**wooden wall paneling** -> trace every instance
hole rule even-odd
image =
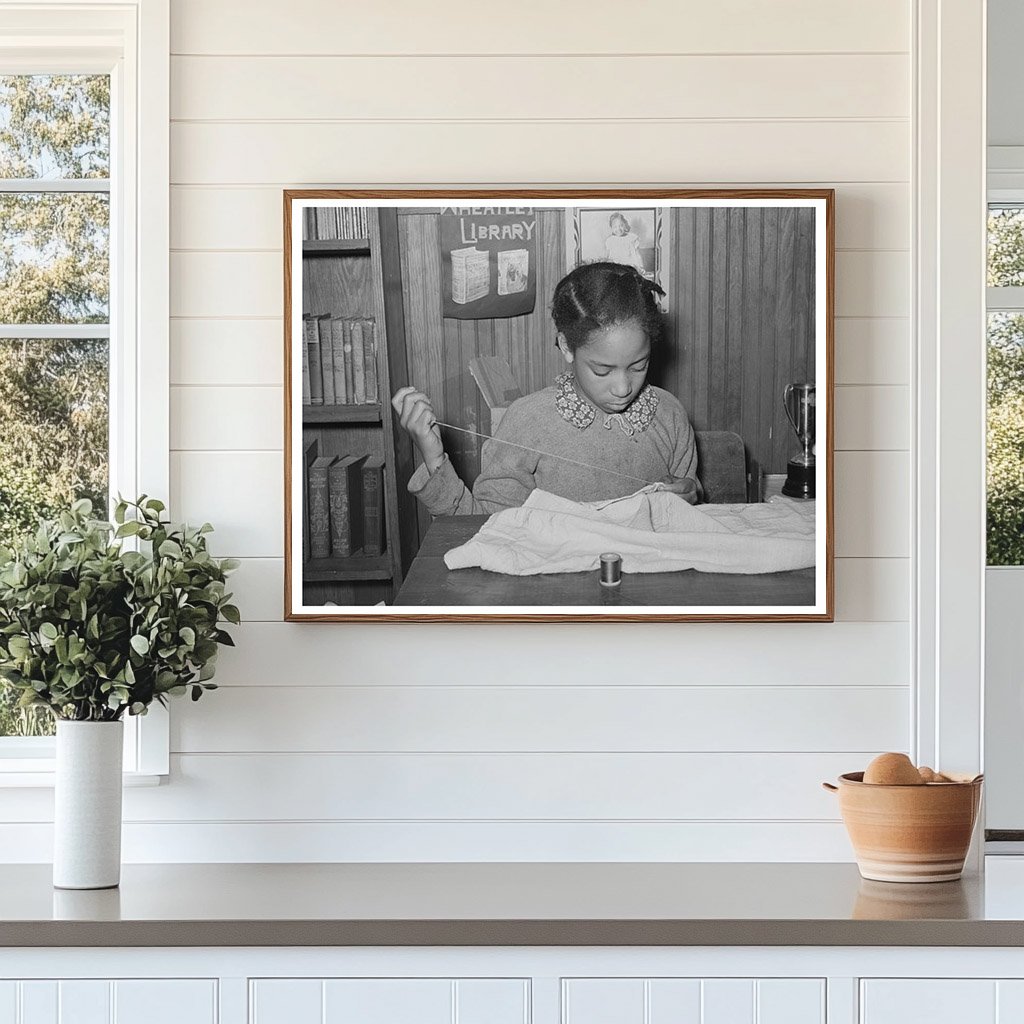
[[[710,280],[709,298],[710,326],[708,340],[709,406],[714,412],[710,419],[716,429],[726,429],[731,417],[728,401],[728,380],[729,374],[728,351],[728,286],[729,234],[728,230],[729,210],[723,207],[709,210],[710,248],[708,269]]]

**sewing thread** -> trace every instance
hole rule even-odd
[[[578,467],[591,470],[598,473],[614,475],[638,482],[646,486],[655,482],[629,474],[603,467],[596,466],[561,455],[547,452],[465,428],[460,427],[435,419],[435,425],[467,434],[515,447],[528,452],[572,464]]]

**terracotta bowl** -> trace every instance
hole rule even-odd
[[[838,787],[823,782],[825,788],[839,794],[840,811],[852,843],[860,873],[864,878],[878,881],[923,883],[955,880],[961,876],[980,805],[982,776],[959,776],[958,781],[917,785],[878,785],[863,783],[863,772],[841,774]]]

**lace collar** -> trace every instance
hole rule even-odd
[[[598,416],[599,410],[580,394],[576,387],[574,374],[568,371],[557,376],[555,402],[557,410],[563,419],[582,430],[590,426]],[[628,437],[646,430],[653,420],[658,404],[658,396],[650,384],[645,384],[635,400],[621,413],[602,414],[604,429],[610,429],[614,421]]]

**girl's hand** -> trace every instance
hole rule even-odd
[[[408,386],[398,390],[392,398],[392,405],[399,418],[400,426],[408,432],[421,455],[429,473],[433,474],[444,460],[444,450],[439,427],[429,398],[414,387]]]
[[[690,504],[693,505],[698,503],[698,490],[696,481],[688,477],[683,478],[674,478],[664,481],[663,485],[666,490],[677,495]]]

